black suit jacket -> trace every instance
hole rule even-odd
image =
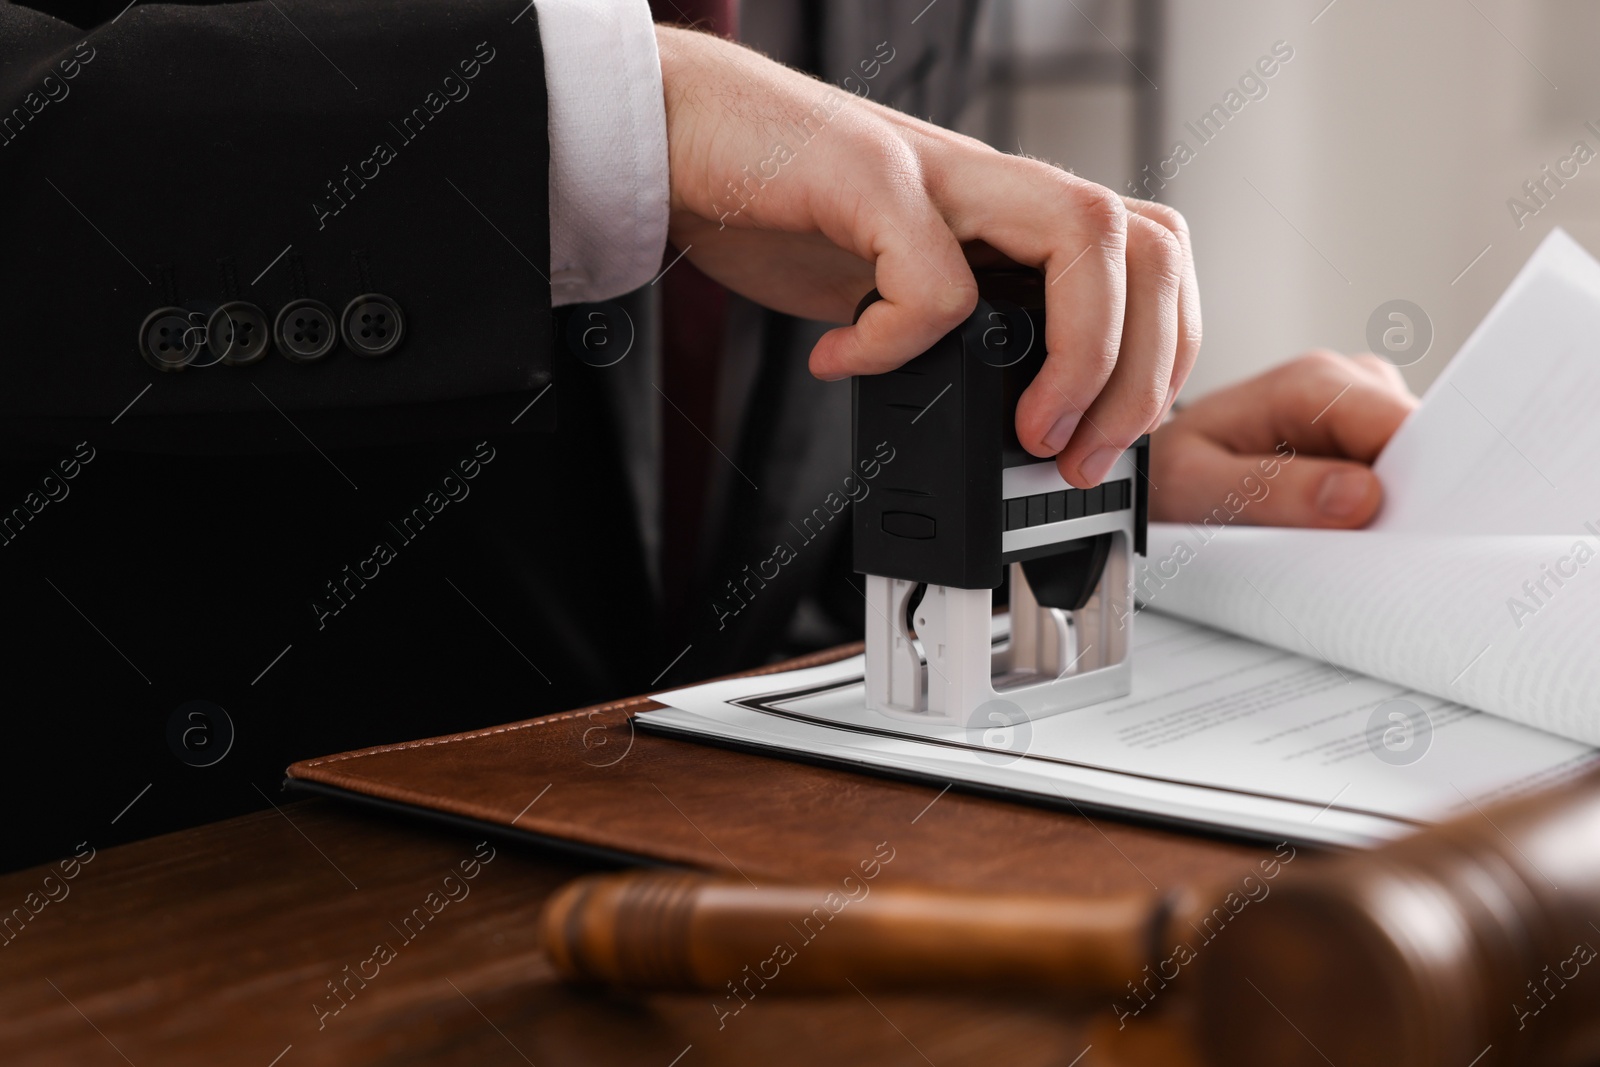
[[[643,688],[664,664],[643,660],[656,609],[621,439],[636,435],[618,412],[616,373],[648,369],[586,367],[556,343],[549,299],[545,80],[536,12],[481,0],[321,4],[257,0],[213,5],[109,7],[93,17],[0,3],[0,336],[0,594],[10,630],[0,666],[7,771],[0,779],[0,865],[14,866],[263,806],[292,758],[521,718]],[[160,370],[141,353],[142,326],[161,307],[199,324],[228,300],[254,304],[269,323],[291,301],[318,300],[337,318],[355,297],[384,294],[404,318],[403,342],[388,355],[362,356],[342,339],[317,362],[292,362],[273,348],[249,365],[228,365],[209,344],[182,370]]]

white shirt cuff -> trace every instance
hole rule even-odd
[[[647,0],[535,0],[545,58],[550,156],[549,191],[552,302],[556,305],[600,301],[626,293],[650,281],[658,270],[667,239],[669,179],[664,96],[655,32]]]

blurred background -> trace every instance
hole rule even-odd
[[[1600,166],[1568,164],[1563,186],[1544,177],[1582,141],[1600,153],[1600,137],[1584,124],[1600,121],[1599,4],[1577,0],[1277,0],[1180,3],[1157,0],[985,0],[975,6],[971,83],[954,125],[1003,149],[1043,158],[1126,194],[1130,182],[1185,212],[1194,234],[1205,316],[1205,347],[1190,393],[1239,378],[1308,348],[1365,349],[1368,317],[1387,300],[1411,300],[1429,315],[1436,335],[1427,356],[1405,370],[1414,388],[1425,388],[1464,340],[1543,235],[1559,224],[1590,248],[1600,248]],[[744,5],[745,38],[760,44],[767,18],[755,1]],[[1542,204],[1523,189],[1532,180],[1545,181]],[[922,18],[933,18],[962,0],[940,0]],[[1537,212],[1514,215],[1507,201],[1515,197]],[[1231,103],[1226,122],[1200,120]],[[1180,142],[1192,155],[1173,159]]]
[[[1430,352],[1404,372],[1419,391],[1435,378],[1543,236],[1559,224],[1592,249],[1600,249],[1600,166],[1568,162],[1562,185],[1545,177],[1583,141],[1600,153],[1600,83],[1593,47],[1600,38],[1600,4],[1575,0],[1319,0],[1180,3],[1157,0],[989,0],[980,7],[976,45],[977,90],[959,115],[958,127],[1003,149],[1042,157],[1125,194],[1131,180],[1182,211],[1192,226],[1203,298],[1206,343],[1190,394],[1254,372],[1312,346],[1365,350],[1368,318],[1389,299],[1409,299],[1428,313],[1436,332]],[[1275,47],[1293,54],[1266,79],[1255,68]],[[1200,121],[1232,91],[1238,93],[1226,123]],[[1172,158],[1180,141],[1193,153],[1184,163]],[[1541,203],[1523,187],[1542,180]],[[1530,210],[1513,213],[1512,197]]]

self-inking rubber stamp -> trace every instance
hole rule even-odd
[[[1083,491],[1064,481],[1052,460],[1040,460],[1023,450],[1014,431],[1015,404],[1045,360],[1044,284],[1037,271],[979,272],[980,302],[965,323],[894,372],[853,379],[854,457],[859,464],[887,443],[896,458],[882,484],[854,504],[854,569],[866,576],[866,683],[868,708],[892,715],[973,728],[993,725],[997,707],[1007,722],[1075,709],[1131,692],[1133,554],[1145,554],[1148,436],[1121,455],[1101,485]],[[991,633],[996,590],[1009,580],[1010,638],[997,643]],[[856,317],[879,297],[875,291],[863,300]]]

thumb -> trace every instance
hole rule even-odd
[[[1383,496],[1380,480],[1365,463],[1304,455],[1285,443],[1272,454],[1240,456],[1197,434],[1186,434],[1179,438],[1155,439],[1151,457],[1151,517],[1157,521],[1350,529],[1362,527],[1376,515]]]

